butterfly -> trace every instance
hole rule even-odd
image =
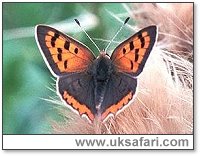
[[[43,25],[37,25],[35,31],[35,35],[38,46],[45,61],[51,72],[57,79],[57,92],[60,97],[68,106],[74,110],[81,116],[86,116],[92,123],[96,117],[97,118],[104,122],[110,115],[115,115],[132,101],[136,92],[137,84],[137,77],[142,71],[156,41],[157,32],[157,28],[155,25],[149,26],[141,30],[117,46],[111,56],[111,58],[105,51],[101,51],[98,57],[95,57],[91,50],[83,44],[71,37],[49,26]]]

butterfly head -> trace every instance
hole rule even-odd
[[[98,80],[102,81],[107,79],[111,74],[113,70],[113,68],[112,63],[109,55],[104,51],[100,51],[100,52],[99,56],[95,59],[90,67],[89,66],[88,72],[91,75],[97,80]]]

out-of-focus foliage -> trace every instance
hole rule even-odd
[[[55,97],[56,93],[48,89],[48,87],[53,88],[51,83],[55,84],[54,80],[52,80],[52,76],[43,60],[35,41],[34,34],[34,27],[38,24],[49,24],[47,25],[55,24],[63,20],[76,18],[89,12],[98,18],[98,22],[94,28],[90,29],[85,28],[92,38],[107,39],[107,40],[111,39],[122,24],[110,15],[108,11],[112,12],[115,14],[122,14],[121,19],[124,20],[128,15],[124,6],[120,3],[3,3],[3,134],[43,134],[51,132],[51,128],[49,123],[51,118],[55,118],[59,119],[58,113],[55,109],[53,104],[40,99],[43,98],[47,99],[51,97]],[[84,33],[80,32],[75,34],[68,32],[68,34],[74,37],[82,42],[95,52],[98,56],[98,52],[93,44],[88,39]],[[120,41],[131,35],[129,31],[125,27],[116,40]],[[95,41],[102,51],[108,43],[103,41],[96,40]],[[113,43],[109,49],[111,50],[118,45]],[[24,37],[26,33],[30,33],[30,37]],[[73,29],[80,29],[78,26]],[[89,21],[89,18],[84,21]]]

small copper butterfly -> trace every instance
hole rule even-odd
[[[81,43],[69,36],[51,27],[44,25],[37,25],[35,34],[37,43],[43,57],[47,65],[54,76],[57,77],[57,88],[58,94],[65,103],[81,115],[86,115],[90,121],[94,121],[95,117],[100,118],[103,122],[111,114],[116,115],[116,113],[129,103],[133,98],[135,94],[137,85],[137,77],[143,70],[145,64],[156,41],[157,32],[157,28],[155,25],[149,26],[141,30],[117,46],[110,57],[104,51],[100,52],[99,56],[95,57],[90,49]]]

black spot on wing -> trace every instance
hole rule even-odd
[[[69,50],[70,44],[70,42],[66,41],[65,40],[64,48],[67,50]]]
[[[55,41],[51,41],[51,46],[54,47],[55,47]]]
[[[127,53],[126,52],[126,49],[124,47],[123,49],[123,54]]]
[[[66,70],[67,66],[67,60],[65,60],[64,63],[64,67]]]
[[[54,35],[55,38],[59,38],[60,34],[59,36],[59,32],[56,32]]]
[[[134,49],[134,45],[132,40],[129,44],[130,44],[130,50],[133,50]]]
[[[131,65],[131,71],[133,68],[133,61],[130,61]]]
[[[61,61],[62,61],[62,54],[59,53],[57,56],[58,60]]]
[[[57,38],[55,36],[50,39],[52,40],[50,41],[55,42]]]
[[[75,48],[74,51],[76,55],[78,52],[78,48]]]
[[[51,41],[56,41],[57,38],[59,38],[59,34],[55,33],[53,37],[52,36]]]
[[[57,48],[58,53],[62,53],[62,49],[61,48]]]
[[[55,33],[53,37],[51,39],[51,43],[52,47],[55,47],[55,42],[57,39],[58,37],[59,39],[59,34]]]
[[[135,61],[136,63],[139,57],[138,53],[139,51],[139,49],[135,49]]]
[[[141,48],[143,48],[145,44],[145,41],[143,37],[141,39],[140,37],[141,44]]]

